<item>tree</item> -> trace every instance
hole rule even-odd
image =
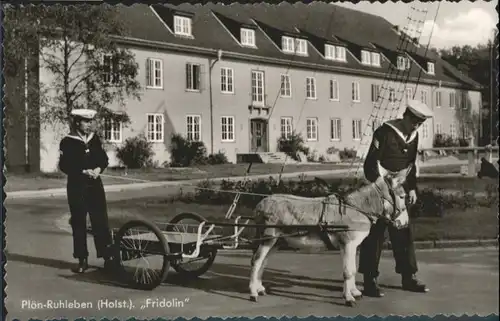
[[[483,116],[482,122],[484,130],[483,131],[484,136],[482,144],[490,144],[490,132],[496,141],[498,134],[498,129],[496,125],[498,117],[498,112],[496,108],[497,93],[495,80],[498,69],[498,62],[496,58],[497,54],[498,38],[495,38],[493,44],[490,39],[487,44],[480,44],[475,47],[467,45],[461,47],[455,46],[449,49],[440,49],[441,57],[451,64],[455,66],[464,74],[478,82],[484,87],[481,91],[483,104],[481,112]],[[476,124],[480,121],[477,115],[469,121]],[[493,98],[490,90],[493,86]],[[494,62],[493,71],[491,64],[492,60]],[[492,105],[493,114],[489,112]],[[493,72],[493,82],[491,78]],[[492,45],[493,47],[493,57],[492,54]]]
[[[128,97],[140,100],[140,84],[136,79],[138,67],[133,54],[127,49],[119,47],[118,38],[128,34],[120,18],[119,7],[102,4],[97,6],[85,4],[83,5],[51,5],[5,6],[5,39],[4,43],[6,62],[6,72],[10,75],[24,74],[25,58],[34,56],[39,63],[40,70],[49,71],[50,78],[46,83],[35,84],[41,108],[40,120],[48,124],[68,122],[70,113],[73,109],[87,107],[97,110],[99,119],[112,119],[127,123],[129,119],[126,113],[113,113],[109,106],[113,104],[123,107]]]

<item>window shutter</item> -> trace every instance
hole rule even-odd
[[[189,89],[190,87],[189,81],[190,79],[190,64],[188,63],[186,63],[185,68],[185,83],[186,87],[184,88]]]
[[[151,86],[152,84],[152,70],[151,61],[148,57],[148,59],[146,59],[146,84],[147,86]]]
[[[204,91],[206,86],[205,85],[206,81],[205,80],[205,74],[206,74],[205,70],[205,66],[204,64],[200,64],[199,67],[199,74],[198,72],[199,81],[200,91]]]

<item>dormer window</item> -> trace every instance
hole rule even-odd
[[[397,69],[402,70],[407,70],[411,67],[409,58],[402,56],[398,56],[397,61]]]
[[[361,53],[361,60],[362,64],[374,66],[380,67],[380,54],[376,52],[366,51],[368,50],[362,50]]]
[[[293,38],[291,37],[283,36],[282,39],[282,48],[283,52],[290,53],[296,53],[300,55],[307,55],[308,53],[307,48],[307,44],[306,40]]]
[[[191,19],[187,17],[179,16],[174,16],[174,30],[175,34],[181,35],[184,36],[192,36],[191,23]]]
[[[435,67],[434,63],[430,62],[428,62],[427,65],[427,73],[433,75],[435,74]]]
[[[243,28],[241,28],[240,33],[240,37],[241,43],[244,47],[245,46],[255,47],[255,31],[251,29]]]
[[[346,51],[345,47],[326,44],[325,47],[325,58],[331,60],[342,61],[346,62]]]

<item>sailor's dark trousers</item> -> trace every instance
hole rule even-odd
[[[87,213],[89,214],[93,233],[96,252],[98,258],[108,258],[110,254],[109,249],[112,239],[109,227],[105,193],[101,179],[93,179],[85,177],[80,177],[77,179],[69,180],[67,188],[68,196],[68,201],[71,214],[71,223],[73,234],[73,257],[79,259],[87,258],[89,255],[87,244]]]
[[[384,220],[378,220],[371,228],[370,233],[360,245],[360,255],[358,272],[374,278],[379,277],[379,264],[385,238],[385,232],[388,228],[389,235],[394,257],[396,262],[395,271],[399,274],[406,275],[415,274],[418,270],[417,263],[411,229],[409,227],[401,229],[397,229]],[[412,209],[408,208],[409,213]]]

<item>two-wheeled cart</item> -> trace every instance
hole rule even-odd
[[[119,276],[130,287],[146,290],[152,290],[165,281],[171,267],[183,277],[190,278],[199,277],[209,270],[215,259],[218,249],[238,249],[242,244],[250,245],[259,239],[249,239],[241,236],[244,228],[258,228],[258,224],[249,224],[251,217],[237,217],[232,224],[227,222],[235,208],[231,208],[226,215],[226,222],[209,222],[198,214],[186,212],[177,215],[167,223],[142,220],[130,220],[118,229],[113,229],[113,252]],[[304,232],[317,230],[320,226],[287,226]],[[346,229],[347,226],[327,226],[328,229]],[[223,229],[232,230],[232,233],[226,233]],[[239,223],[242,219],[247,221],[244,223]]]

